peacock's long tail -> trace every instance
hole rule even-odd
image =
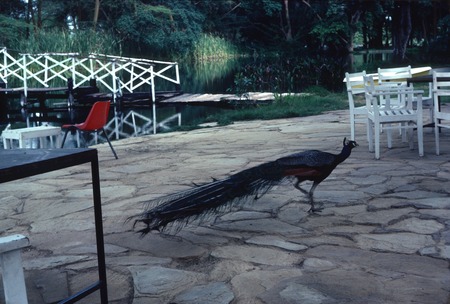
[[[162,197],[147,203],[144,213],[129,218],[129,220],[134,220],[134,226],[141,224],[145,224],[145,227],[137,231],[144,235],[154,230],[163,231],[169,228],[174,229],[176,232],[188,223],[197,220],[204,220],[213,213],[240,203],[244,202],[251,197],[255,198],[260,197],[277,184],[282,181],[284,177],[276,162],[268,162],[252,168],[242,171],[223,180],[218,180],[183,191]]]

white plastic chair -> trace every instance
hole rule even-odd
[[[419,155],[424,156],[423,143],[423,125],[422,102],[422,97],[423,91],[415,91],[411,88],[403,86],[382,90],[378,87],[375,91],[373,76],[364,76],[364,80],[367,114],[367,135],[369,143],[369,151],[373,153],[375,144],[375,158],[380,159],[380,139],[381,127],[386,130],[388,141],[388,148],[392,148],[392,139],[391,130],[400,128],[396,124],[400,123],[400,127],[403,131],[407,129],[409,132],[409,138],[410,148],[413,149],[413,131],[416,127],[417,129]],[[391,95],[404,96],[405,104],[405,108],[391,108],[389,105]],[[413,110],[413,98],[417,97],[417,108]],[[384,107],[380,107],[381,98],[384,98],[386,103]]]
[[[359,95],[364,97],[364,85],[363,76],[366,76],[366,70],[361,72],[353,73],[345,73],[345,78],[348,97],[349,107],[350,120],[351,132],[351,139],[355,141],[355,126],[356,122],[361,122],[366,123],[367,119],[367,109],[365,105],[361,106],[355,106],[355,101],[354,97]]]
[[[439,72],[433,71],[433,88],[434,110],[434,122],[435,134],[436,154],[440,156],[440,128],[446,128],[450,129],[450,112],[445,112],[441,107],[439,98],[445,96],[450,97],[450,80],[445,80],[441,78],[450,79],[450,72]]]

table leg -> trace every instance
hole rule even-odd
[[[106,273],[106,268],[104,246],[103,228],[102,221],[101,199],[100,186],[99,169],[98,162],[98,158],[97,153],[95,157],[91,162],[94,202],[95,223],[96,231],[97,253],[100,288],[101,304],[108,304],[107,286]]]

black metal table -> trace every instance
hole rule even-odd
[[[59,303],[73,303],[83,298],[99,289],[102,304],[108,304],[107,291],[106,271],[103,232],[99,171],[97,149],[22,149],[0,150],[0,183],[8,182],[31,176],[61,169],[87,163],[91,163],[94,211],[97,249],[98,269],[99,280],[87,287]]]

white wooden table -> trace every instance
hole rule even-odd
[[[4,130],[2,133],[4,148],[9,149],[13,147],[12,142],[14,140],[18,140],[19,144],[19,148],[25,148],[25,141],[31,139],[38,138],[40,142],[40,147],[42,148],[46,147],[46,138],[49,137],[52,145],[55,148],[59,147],[59,136],[61,132],[61,127],[45,126],[37,126],[39,127],[22,128],[18,129],[14,129]],[[57,137],[54,142],[53,137]]]

